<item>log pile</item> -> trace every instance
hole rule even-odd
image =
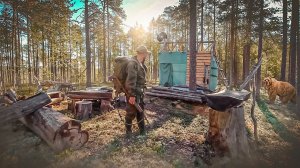
[[[176,100],[181,100],[187,102],[194,103],[198,103],[203,104],[204,102],[204,92],[202,91],[189,91],[186,89],[171,87],[167,87],[155,86],[157,87],[152,87],[152,89],[144,94],[151,96],[159,97]]]
[[[18,101],[13,99],[18,96],[14,94],[10,95],[5,93],[5,97],[11,101],[6,101],[6,104],[11,104],[4,106],[0,107],[0,125],[4,124],[8,121],[11,121],[19,119],[20,121],[34,132],[41,138],[55,151],[61,151],[65,149],[77,149],[84,145],[88,140],[88,132],[81,130],[81,124],[77,121],[66,116],[50,108],[42,107],[51,102],[50,97],[45,93],[40,93],[25,100]]]

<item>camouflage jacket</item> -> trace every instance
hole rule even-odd
[[[138,61],[136,57],[132,57],[134,58],[128,63],[127,68],[127,77],[125,83],[125,88],[127,91],[129,95],[127,96],[133,96],[142,95],[143,93],[143,91],[146,85],[146,70],[147,72],[146,66]]]

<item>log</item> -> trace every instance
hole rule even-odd
[[[0,107],[0,125],[6,123],[6,122],[16,120],[29,114],[37,110],[50,103],[52,101],[46,93],[40,93],[36,95],[28,98],[28,99],[20,101],[17,102],[9,106],[5,107]]]
[[[83,146],[88,140],[89,136],[87,131],[81,130],[81,125],[79,122],[72,119],[50,108],[43,107],[35,112],[28,115],[20,120],[29,128],[45,141],[54,151],[59,152],[65,149],[77,149]]]
[[[231,157],[235,158],[240,157],[247,157],[249,154],[249,146],[246,129],[244,115],[244,109],[242,105],[240,106],[231,108],[226,111],[228,112],[222,112],[211,109],[209,111],[209,128],[207,136],[207,141],[212,145],[214,149],[219,155],[223,155],[229,153]]]
[[[157,90],[170,91],[174,91],[182,93],[191,93],[200,94],[200,95],[204,94],[203,92],[213,93],[211,92],[214,92],[202,86],[197,86],[197,91],[190,91],[188,87],[184,86],[169,87],[155,86],[151,88]]]
[[[80,100],[85,99],[108,99],[108,100],[112,99],[112,92],[104,91],[71,91],[68,93],[68,97],[72,99],[82,99]]]
[[[161,97],[166,98],[172,99],[181,100],[189,102],[198,103],[202,104],[203,103],[201,99],[197,99],[184,97],[182,95],[178,96],[174,95],[170,95],[155,93],[147,92],[144,94],[151,96]]]
[[[187,92],[175,91],[176,90],[172,91],[171,90],[169,91],[162,91],[153,89],[153,90],[150,91],[153,93],[166,94],[180,96],[193,98],[198,99],[199,99],[206,97],[202,94],[195,94]]]
[[[90,116],[92,112],[92,102],[90,101],[79,101],[75,103],[75,108],[74,115],[75,113],[75,118],[79,120],[85,120],[89,119]]]

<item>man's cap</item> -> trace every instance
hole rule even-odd
[[[137,53],[149,53],[149,54],[152,52],[148,51],[148,50],[146,46],[139,46],[136,50]]]

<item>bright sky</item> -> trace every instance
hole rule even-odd
[[[125,25],[133,27],[136,23],[141,24],[146,30],[148,27],[150,22],[153,18],[157,18],[159,15],[163,13],[165,7],[177,5],[179,4],[179,0],[123,0],[123,9],[124,9],[127,16],[127,18],[125,22]]]
[[[134,26],[136,23],[141,24],[146,30],[148,27],[150,22],[153,18],[157,18],[159,15],[163,13],[165,7],[177,5],[179,4],[179,0],[123,0],[123,2],[122,6],[127,16],[127,18],[124,23],[127,26],[124,26],[125,30],[129,30],[129,28]],[[73,19],[76,19],[79,14],[83,12],[83,2],[79,0],[73,0],[75,3],[74,7],[70,9],[77,9],[82,8],[77,13],[73,15]]]

